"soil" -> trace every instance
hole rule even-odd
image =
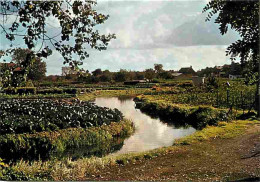
[[[119,181],[132,180],[161,181],[165,180],[178,181],[234,181],[238,180],[245,181],[260,181],[260,124],[258,123],[248,129],[246,133],[241,136],[230,139],[214,139],[191,145],[181,146],[177,149],[159,157],[135,162],[122,165],[114,165],[100,170],[97,175],[87,176],[85,180],[121,180]]]

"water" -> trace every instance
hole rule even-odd
[[[133,98],[121,99],[117,97],[112,97],[106,98],[100,97],[102,98],[96,98],[95,103],[99,106],[111,108],[111,109],[116,108],[120,110],[124,114],[125,118],[131,120],[135,124],[136,130],[134,134],[130,137],[124,141],[123,147],[118,151],[113,154],[119,154],[135,152],[140,152],[162,147],[168,146],[172,145],[174,140],[191,134],[197,131],[192,127],[182,127],[176,128],[175,126],[164,123],[158,119],[154,119],[147,115],[143,113],[138,109],[135,108],[135,103],[133,100]]]

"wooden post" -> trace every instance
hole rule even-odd
[[[217,89],[217,108],[219,105],[219,100],[218,102],[219,96],[219,91]]]
[[[244,113],[244,103],[243,100],[244,102],[243,96],[243,92],[241,90],[241,107],[243,111],[243,115]]]
[[[229,90],[227,90],[227,107],[229,107]]]

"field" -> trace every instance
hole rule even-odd
[[[255,114],[254,95],[256,90],[254,86],[246,86],[240,81],[231,81],[228,88],[225,80],[220,80],[218,86],[206,85],[202,87],[194,87],[190,80],[157,83],[145,86],[128,86],[120,85],[112,86],[82,85],[77,88],[55,88],[49,87],[37,90],[33,93],[25,89],[19,92],[9,90],[1,94],[0,117],[0,180],[90,180],[101,179],[102,172],[110,171],[111,178],[106,174],[108,180],[127,178],[113,178],[113,172],[109,168],[116,170],[122,166],[122,170],[129,165],[134,167],[135,163],[140,163],[158,158],[183,149],[187,144],[192,146],[188,150],[201,143],[219,138],[224,142],[228,139],[237,138],[245,133],[257,123]],[[112,152],[118,150],[124,145],[124,139],[134,133],[134,127],[131,121],[126,120],[119,110],[99,107],[90,101],[98,97],[135,97],[136,107],[152,117],[159,118],[168,123],[173,123],[177,126],[190,125],[198,130],[195,134],[174,142],[172,147],[158,149],[141,153],[108,157],[103,157]],[[128,179],[137,179],[150,180],[154,178],[132,178]],[[249,173],[245,173],[243,177],[248,177]],[[217,179],[223,179],[224,175],[216,174],[222,177]],[[186,179],[195,179],[194,175]],[[235,175],[228,179],[236,179]],[[212,150],[209,146],[206,150]]]

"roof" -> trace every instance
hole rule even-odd
[[[17,64],[10,62],[12,63],[0,63],[0,66],[6,66],[13,69],[14,68],[14,70],[13,71],[15,72],[20,71],[23,69],[21,67],[17,67],[16,68]]]
[[[13,67],[17,65],[14,63],[0,63],[1,66],[4,66]]]
[[[192,67],[183,67],[185,68],[181,68],[179,71],[179,73],[188,74],[186,73],[191,73],[191,74],[195,73],[195,72]]]
[[[224,66],[215,66],[216,69],[221,70],[223,67]]]
[[[21,67],[18,67],[13,70],[14,71],[21,71],[22,70]]]
[[[172,76],[177,77],[183,74],[181,73],[177,73],[179,72],[175,73],[172,73]]]

